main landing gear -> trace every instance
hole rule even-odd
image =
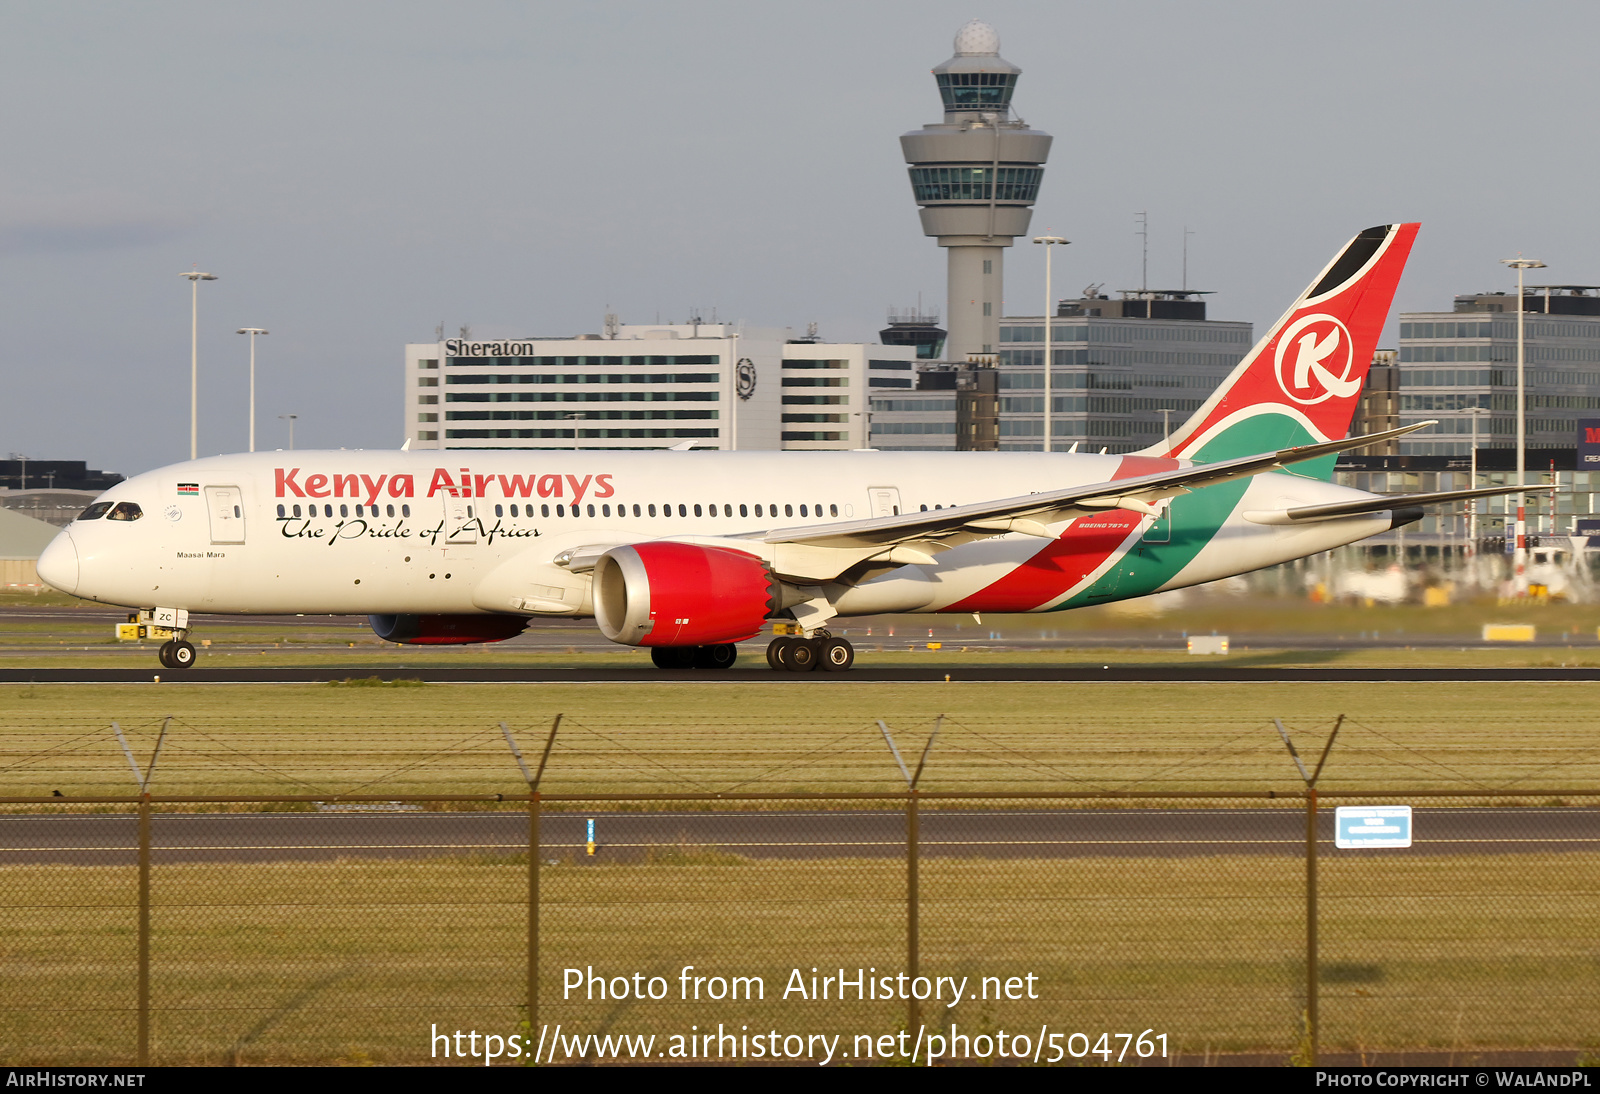
[[[191,643],[182,639],[173,639],[162,644],[158,652],[158,658],[164,667],[172,669],[185,669],[193,666],[197,657],[197,651]]]
[[[766,656],[769,666],[776,671],[809,672],[819,669],[834,672],[846,671],[853,666],[854,650],[848,641],[822,631],[812,638],[781,636],[772,640],[767,649]]]
[[[670,670],[703,669],[708,670],[725,670],[732,667],[737,657],[737,647],[731,643],[714,645],[674,647],[652,647],[651,652],[652,661],[658,668]]]

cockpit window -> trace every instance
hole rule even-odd
[[[101,519],[114,503],[108,502],[94,502],[76,518],[83,521]]]
[[[136,503],[125,501],[116,504],[106,518],[112,520],[132,521],[140,519],[143,515],[141,507]]]

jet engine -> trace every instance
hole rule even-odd
[[[596,620],[605,637],[617,643],[639,646],[683,646],[731,643],[753,637],[779,605],[780,586],[765,563],[756,556],[734,549],[656,540],[612,549],[600,557],[594,568],[593,597]]]
[[[431,615],[397,614],[393,615],[369,615],[369,623],[376,635],[383,640],[405,644],[461,644],[500,641],[515,637],[523,631],[529,621],[521,617],[491,614],[475,615]]]

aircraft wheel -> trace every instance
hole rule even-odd
[[[163,667],[170,668],[176,667],[172,660],[172,650],[176,643],[174,640],[165,641],[159,648],[158,653],[158,660]]]
[[[652,662],[659,668],[669,670],[688,669],[694,667],[695,647],[652,647],[651,652]]]
[[[178,641],[173,644],[169,657],[170,667],[177,669],[185,669],[193,666],[197,656],[196,648],[188,641]]]
[[[769,667],[775,671],[785,671],[788,667],[786,660],[791,639],[785,637],[777,637],[770,642],[766,651],[766,659]]]
[[[726,670],[732,667],[737,657],[737,646],[731,643],[697,646],[694,659],[694,667],[698,669],[715,670]]]
[[[797,672],[810,672],[816,669],[820,660],[821,640],[813,639],[792,640],[787,663],[789,670]]]
[[[820,654],[820,665],[825,671],[840,672],[848,670],[853,666],[854,653],[852,645],[846,640],[841,638],[829,638],[822,643]]]

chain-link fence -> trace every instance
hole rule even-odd
[[[0,1058],[24,1064],[377,1062],[784,1061],[1180,1062],[1219,1059],[1466,1062],[1508,1052],[1566,1062],[1596,1047],[1600,983],[1600,794],[1391,791],[1311,793],[553,795],[405,798],[0,798]],[[1404,849],[1352,850],[1336,846],[1335,806],[1412,804],[1415,841]]]

